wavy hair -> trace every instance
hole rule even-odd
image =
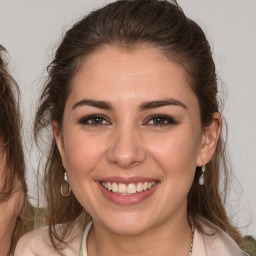
[[[6,51],[4,47],[0,44],[0,134],[1,150],[5,157],[3,176],[3,186],[0,191],[0,204],[8,201],[11,196],[14,192],[15,186],[18,180],[20,182],[22,191],[26,196],[27,192],[27,188],[25,180],[25,166],[21,135],[21,126],[22,126],[19,107],[19,88],[13,77],[8,73],[5,55]],[[12,251],[14,248],[16,243],[20,236],[27,231],[19,226],[24,225],[20,216],[17,221],[12,240],[11,249]]]

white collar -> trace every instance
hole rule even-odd
[[[202,218],[202,223],[207,222],[213,227],[213,230],[207,227],[203,224],[207,232],[212,233],[210,232],[216,229],[217,231],[216,235],[209,236],[205,235],[200,232],[195,228],[195,231],[193,241],[193,248],[192,255],[199,256],[214,256],[219,255],[232,256],[236,255],[237,256],[249,256],[247,253],[243,252],[230,236],[229,236],[223,231],[208,221]],[[87,238],[89,233],[92,226],[92,220],[87,225],[84,232],[81,245],[80,256],[87,256]]]

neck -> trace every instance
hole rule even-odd
[[[188,256],[191,240],[191,229],[187,217],[185,216],[182,218],[179,217],[174,219],[165,221],[159,225],[139,234],[133,235],[120,235],[112,232],[95,222],[88,238],[88,256],[97,256],[102,255],[107,256],[109,255],[114,256],[127,255],[125,256],[136,255],[142,256],[146,255],[149,256],[153,255],[164,256],[170,255],[183,256]]]
[[[7,226],[3,225],[2,226],[0,222],[0,242],[1,240],[0,247],[0,255],[3,256],[7,256],[10,249],[12,237],[12,235],[15,225],[11,223],[11,224]]]

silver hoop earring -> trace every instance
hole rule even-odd
[[[69,184],[67,174],[65,170],[64,175],[64,182],[62,182],[61,187],[61,195],[64,197],[68,197],[69,196],[71,192],[71,188]],[[64,194],[63,189],[63,183],[65,183],[68,187],[68,193],[66,194]]]
[[[201,170],[201,174],[198,180],[198,182],[202,187],[204,184],[204,173],[206,169],[206,167],[207,166],[203,165]]]

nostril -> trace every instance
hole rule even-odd
[[[110,144],[107,154],[108,161],[113,164],[119,165],[119,166],[123,168],[127,168],[132,167],[141,163],[145,160],[146,156],[144,146],[140,141],[140,136],[136,132],[134,128],[134,127],[129,126],[130,128],[129,129],[127,124],[126,126],[121,129],[121,128],[117,131],[116,132],[114,137],[113,135],[113,139]]]
[[[139,150],[127,152],[122,152],[121,150],[117,150],[115,151],[109,151],[108,154],[108,161],[114,164],[121,166],[122,168],[126,168],[133,167],[145,161],[145,157],[146,155],[143,151],[139,152],[137,151]]]
[[[114,164],[118,165],[123,168],[133,167],[140,163],[142,161],[138,161],[132,160],[129,158],[117,158],[119,159],[111,160],[109,161],[112,162]]]

